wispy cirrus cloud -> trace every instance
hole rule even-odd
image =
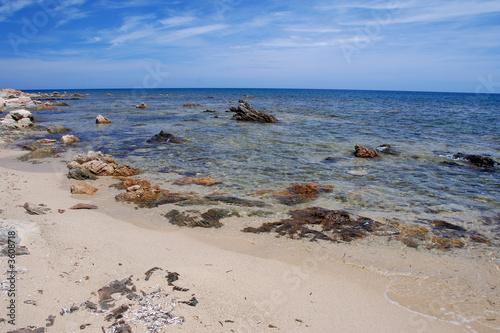
[[[6,0],[1,2],[0,9],[0,22],[5,20],[9,17],[13,15],[17,12],[27,7],[34,5],[36,5],[38,1],[36,0]]]

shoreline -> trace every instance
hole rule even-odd
[[[121,181],[105,176],[85,182],[98,190],[95,195],[70,194],[70,186],[81,182],[67,177],[66,163],[72,159],[76,149],[64,150],[61,156],[26,163],[16,159],[27,153],[3,141],[0,150],[0,229],[6,236],[2,240],[16,242],[19,252],[14,256],[16,268],[15,297],[9,296],[9,280],[2,280],[2,302],[15,302],[16,326],[10,325],[6,306],[0,328],[10,330],[34,325],[53,332],[82,330],[114,332],[129,325],[132,332],[147,332],[138,318],[168,317],[171,324],[165,330],[176,328],[189,332],[249,332],[278,330],[297,332],[347,331],[389,331],[492,332],[500,329],[499,291],[500,277],[496,250],[471,244],[463,249],[442,252],[424,248],[414,249],[401,242],[389,242],[391,237],[375,241],[374,236],[345,242],[278,237],[275,233],[242,233],[245,227],[258,227],[261,223],[287,218],[287,212],[276,212],[270,217],[252,215],[247,211],[225,217],[221,228],[190,228],[173,225],[164,214],[180,207],[172,203],[151,208],[138,208],[135,204],[115,201],[115,196],[122,191],[109,186]],[[205,195],[218,190],[196,185],[176,186],[172,175],[164,175],[160,185],[168,191]],[[159,297],[166,302],[163,307],[175,308],[171,313],[155,312],[153,300]],[[207,202],[198,201],[181,210],[199,213],[207,208]],[[8,279],[9,269],[9,256],[0,256],[0,264]],[[90,210],[74,210],[69,208],[79,203],[94,205],[99,208]],[[117,283],[122,294],[113,293],[104,297],[101,293]],[[131,178],[158,181],[156,174],[142,174]],[[43,215],[28,215],[27,207],[44,210]],[[320,206],[326,203],[321,197],[307,205]],[[235,208],[229,203],[218,203],[216,207]],[[87,301],[97,304],[96,308],[88,308]],[[123,314],[115,314],[124,306],[128,307]]]
[[[435,319],[446,299],[427,308],[428,302],[446,283],[447,274],[457,269],[463,272],[478,270],[478,277],[494,268],[472,263],[446,255],[433,255],[405,249],[377,248],[355,243],[345,244],[315,243],[278,238],[271,234],[259,235],[241,233],[238,226],[231,227],[231,221],[225,222],[226,231],[200,228],[180,228],[169,224],[142,226],[130,222],[139,216],[160,215],[155,211],[144,208],[136,210],[132,205],[114,202],[112,195],[107,203],[98,197],[69,194],[69,185],[78,181],[67,179],[62,167],[49,173],[10,169],[1,165],[0,172],[5,180],[0,185],[4,194],[11,186],[17,189],[14,196],[2,197],[2,206],[6,208],[0,216],[3,226],[14,226],[30,254],[18,257],[19,267],[18,328],[33,325],[44,327],[49,314],[56,317],[53,326],[47,327],[47,332],[75,330],[81,325],[91,323],[94,330],[102,326],[109,329],[110,323],[84,309],[61,316],[59,310],[91,300],[97,304],[96,291],[109,283],[133,275],[134,283],[152,286],[159,284],[171,294],[163,274],[154,274],[149,283],[145,283],[143,274],[149,269],[156,267],[180,273],[179,285],[190,290],[186,293],[173,291],[174,298],[186,302],[193,294],[199,303],[195,308],[180,303],[174,311],[184,318],[184,323],[175,327],[185,331],[227,332],[266,331],[274,329],[297,332],[328,331],[334,326],[342,331],[399,331],[486,332],[494,330],[481,324],[494,324],[492,313],[476,322],[457,322],[450,316],[444,320]],[[28,215],[22,206],[24,202],[43,203],[52,210],[49,214],[37,216]],[[12,161],[11,167],[23,163],[13,159],[25,153],[1,149],[0,159]],[[111,191],[108,186],[117,181],[102,177],[90,183],[104,192]],[[85,211],[67,209],[79,202],[98,203],[98,210]],[[435,288],[421,300],[422,282],[431,281]],[[120,215],[129,215],[129,222],[112,216],[118,205],[124,208]],[[415,286],[414,294],[398,299],[398,293]],[[424,270],[438,265],[440,276],[434,276]],[[140,325],[132,328],[134,332],[146,332]],[[379,264],[391,262],[392,268],[385,269]],[[496,283],[493,276],[487,276],[484,281]],[[24,304],[26,300],[36,301],[36,305]],[[408,272],[421,271],[420,277]],[[370,259],[374,264],[370,267],[366,264]],[[400,271],[390,270],[399,265]],[[0,324],[11,330],[7,323]],[[7,264],[2,256],[2,266]]]

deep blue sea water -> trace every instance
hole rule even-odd
[[[36,121],[42,125],[63,125],[72,129],[71,133],[81,139],[77,147],[78,151],[98,150],[111,154],[122,162],[159,175],[172,172],[215,178],[223,182],[223,190],[242,195],[261,189],[281,189],[298,182],[312,182],[335,185],[334,191],[323,198],[322,204],[329,202],[357,212],[368,210],[385,215],[412,219],[437,217],[465,225],[492,224],[500,213],[500,169],[475,167],[453,159],[453,153],[488,155],[500,163],[500,95],[484,95],[452,93],[380,91],[265,89],[169,89],[125,90],[90,90],[66,91],[88,94],[85,98],[67,101],[71,106],[60,108],[64,111],[51,110],[36,112]],[[248,100],[255,108],[276,116],[280,121],[272,124],[237,122],[227,110],[236,105],[239,99]],[[360,159],[353,156],[356,143],[372,148],[388,143],[401,155],[383,155],[376,159]],[[150,144],[145,141],[162,130],[187,140],[184,144]],[[95,117],[101,113],[113,122],[108,125],[95,125]],[[142,101],[148,105],[147,109],[136,109]],[[196,107],[183,107],[184,103],[193,103]],[[490,225],[497,233],[499,225]],[[241,95],[253,95],[245,99]],[[209,113],[204,110],[218,111]]]

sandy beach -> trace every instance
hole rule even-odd
[[[4,284],[0,330],[7,331],[30,326],[46,328],[46,332],[103,332],[121,331],[113,323],[125,320],[133,332],[147,332],[132,310],[139,308],[137,302],[126,297],[133,290],[145,296],[155,292],[168,297],[169,304],[176,303],[176,307],[171,313],[178,323],[157,331],[214,332],[444,332],[493,332],[498,324],[498,267],[493,264],[474,263],[450,256],[438,256],[407,249],[376,248],[363,245],[314,243],[239,232],[242,223],[233,226],[229,217],[222,229],[184,228],[158,222],[162,209],[135,209],[133,205],[115,202],[109,185],[117,182],[107,177],[88,182],[100,190],[96,195],[71,195],[69,188],[78,181],[67,179],[65,164],[56,159],[36,165],[15,160],[26,152],[1,149],[0,154],[1,225],[19,235],[21,245],[28,247],[29,255],[15,255],[15,297],[7,297],[8,284]],[[115,281],[122,281],[130,277],[131,285],[111,296],[103,309],[98,290]],[[49,210],[44,215],[29,215],[23,206],[26,202],[45,205]],[[104,319],[123,303],[131,307],[122,317]],[[476,314],[473,320],[458,317],[453,314],[455,308],[461,311],[465,308]],[[96,204],[98,210],[73,210],[69,208],[79,203]],[[7,306],[15,299],[15,326],[9,323]],[[0,257],[3,272],[8,271],[8,257]],[[490,287],[481,294],[470,279],[478,285]],[[178,280],[169,284],[170,273],[177,273]],[[87,308],[86,300],[98,306],[94,310]],[[145,273],[156,266],[148,278]]]

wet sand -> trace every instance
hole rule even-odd
[[[55,160],[37,165],[18,162],[15,158],[26,153],[2,149],[0,153],[0,223],[5,228],[13,228],[31,254],[16,256],[16,295],[13,299],[3,291],[0,318],[7,319],[7,303],[15,299],[15,327],[7,322],[0,323],[0,331],[6,331],[31,325],[45,328],[49,315],[56,317],[46,332],[67,332],[84,330],[91,332],[111,332],[114,319],[106,321],[107,312],[97,313],[85,308],[82,303],[89,300],[99,305],[99,289],[113,281],[130,278],[139,293],[148,294],[160,288],[178,303],[172,314],[182,319],[184,323],[167,327],[164,331],[178,330],[188,332],[493,332],[500,328],[499,303],[500,267],[485,254],[484,260],[476,262],[448,254],[437,254],[400,247],[378,247],[361,243],[337,244],[277,238],[272,234],[247,234],[240,231],[244,226],[255,225],[258,221],[247,217],[223,219],[224,225],[221,229],[181,228],[169,224],[162,214],[176,207],[172,204],[150,209],[135,209],[134,205],[115,202],[113,198],[119,192],[108,186],[119,181],[104,177],[88,183],[100,190],[96,195],[71,195],[69,188],[78,181],[66,179],[65,163]],[[23,207],[25,202],[45,205],[52,210],[43,215],[29,215]],[[124,318],[134,332],[147,332],[142,324],[136,322],[130,309]],[[126,304],[135,309],[134,301],[115,293],[110,309]],[[165,277],[169,271],[179,273],[178,280],[172,284],[189,291],[174,290]],[[78,202],[98,205],[96,210],[69,210]],[[7,257],[0,257],[2,272],[8,270]],[[162,268],[153,272],[147,282],[145,272],[155,267]],[[195,307],[181,302],[194,298],[198,301]],[[63,313],[74,305],[80,308],[72,313]]]

